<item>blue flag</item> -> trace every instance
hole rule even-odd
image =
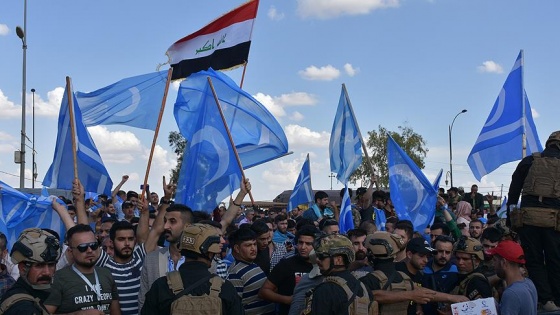
[[[354,115],[351,108],[345,87],[343,86],[335,118],[332,129],[329,146],[330,158],[330,165],[331,171],[337,174],[337,179],[343,183],[347,182],[351,175],[362,163],[362,141]]]
[[[299,205],[302,204],[307,204],[313,201],[313,192],[311,182],[311,180],[309,154],[308,154],[291,194],[288,205],[288,211],[291,211]]]
[[[411,220],[416,231],[422,232],[433,221],[435,213],[435,207],[437,199],[437,190],[434,186],[425,176],[420,169],[414,162],[400,147],[389,135],[387,147],[389,174],[389,183],[391,199],[394,204],[398,218],[402,220]]]
[[[76,92],[76,96],[83,116],[83,121],[86,126],[105,125],[110,125],[117,124],[152,130],[156,128],[158,115],[161,105],[167,78],[167,70],[156,72],[123,79],[106,87],[100,89],[89,93]]]
[[[200,126],[194,123],[205,110],[207,106],[216,107],[214,98],[207,86],[207,77],[211,78],[222,107],[223,113],[232,136],[244,169],[252,167],[280,157],[288,153],[288,143],[284,131],[274,116],[261,104],[246,92],[242,90],[227,76],[210,68],[208,71],[201,71],[190,76],[181,83],[174,109],[174,113],[180,132],[190,142],[194,134],[199,130]]]
[[[354,225],[352,213],[352,207],[350,198],[348,190],[347,183],[345,185],[345,191],[341,202],[341,206],[339,220],[339,227],[340,233],[345,234],[350,230],[354,229]]]
[[[496,213],[499,218],[506,218],[507,214],[507,197],[504,197],[504,199],[500,208]]]
[[[439,183],[440,183],[442,175],[443,169],[440,169],[440,170],[433,183],[433,185],[434,189],[438,190],[440,185]]]
[[[194,128],[195,132],[188,140],[180,171],[175,202],[185,204],[195,210],[210,212],[224,199],[240,187],[241,177],[241,171],[236,160],[234,152],[208,82],[202,91],[203,97],[199,99],[204,103],[197,106],[202,110],[190,123]]]
[[[522,135],[526,132],[527,156],[533,153],[542,151],[542,146],[537,133],[528,98],[523,88],[522,76],[523,68],[523,52],[521,50],[514,65],[503,86],[486,122],[481,131],[468,157],[467,161],[476,179],[480,181],[482,177],[496,169],[505,163],[522,159]]]
[[[73,104],[76,142],[77,146],[77,154],[78,176],[86,192],[93,192],[110,195],[113,184],[105,167],[102,161],[98,151],[87,129],[82,120],[82,115],[75,96],[74,95]],[[51,188],[55,188],[71,190],[74,177],[73,165],[72,142],[72,135],[70,121],[68,95],[67,90],[73,87],[67,86],[63,96],[59,115],[58,126],[58,133],[54,153],[53,161],[47,172],[43,181],[43,185]]]
[[[63,240],[65,232],[65,228],[57,212],[52,209],[51,203],[53,196],[38,196],[24,193],[19,191],[0,181],[0,231],[6,235],[8,240],[8,244],[13,245],[19,235],[24,229],[33,227],[48,228],[56,231]]]

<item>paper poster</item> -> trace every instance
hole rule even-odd
[[[494,298],[487,298],[483,299],[479,299],[472,301],[457,303],[451,305],[452,314],[455,315],[498,315],[497,311]]]

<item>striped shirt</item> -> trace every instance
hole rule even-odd
[[[105,251],[101,251],[100,257],[97,263],[98,266],[106,267],[110,270],[118,289],[120,307],[122,315],[134,315],[139,314],[138,303],[138,295],[140,288],[140,277],[143,264],[146,253],[144,244],[136,246],[133,253],[132,258],[129,262],[122,264],[115,262]]]
[[[228,270],[228,280],[233,284],[242,300],[246,315],[270,314],[274,314],[275,308],[274,304],[259,298],[258,295],[259,290],[263,285],[266,279],[266,276],[260,267],[254,263],[249,264],[242,261],[236,260],[234,264],[232,264]]]

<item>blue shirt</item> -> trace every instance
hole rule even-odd
[[[506,288],[502,296],[499,306],[500,315],[537,315],[537,303],[538,301],[536,288],[531,280],[527,278],[513,283]]]

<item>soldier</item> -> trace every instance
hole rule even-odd
[[[544,151],[524,158],[518,165],[512,176],[508,197],[508,206],[517,204],[522,191],[521,209],[508,214],[511,223],[517,230],[526,257],[526,267],[537,289],[539,301],[544,311],[556,311],[560,309],[557,305],[560,289],[560,240],[560,191],[558,187],[560,179],[560,131],[556,131],[551,134],[546,142]]]
[[[371,306],[372,296],[371,292],[358,280],[352,275],[348,268],[355,258],[352,242],[346,236],[335,234],[325,234],[314,241],[314,248],[317,258],[317,263],[322,275],[325,276],[324,281],[314,289],[309,292],[304,314],[360,314],[367,315]]]
[[[396,234],[391,234],[387,232],[378,231],[367,236],[366,241],[366,247],[368,251],[368,257],[375,271],[368,274],[360,279],[373,294],[375,300],[379,305],[379,314],[406,315],[410,300],[421,304],[429,303],[435,295],[433,291],[422,288],[415,288],[410,278],[406,274],[396,271],[394,263],[394,259],[398,253],[405,249],[406,244],[401,236]]]
[[[484,257],[483,246],[479,241],[473,238],[464,236],[454,244],[454,252],[459,274],[459,284],[451,293],[465,296],[470,300],[492,297],[492,289],[488,280],[482,272]]]
[[[33,315],[48,314],[43,303],[48,296],[51,285],[52,279],[56,269],[56,264],[61,254],[61,249],[58,238],[51,233],[37,228],[31,228],[23,231],[15,243],[12,248],[11,255],[12,262],[18,265],[20,276],[14,285],[6,292],[0,305],[0,314],[10,315],[15,314],[28,314]]]

